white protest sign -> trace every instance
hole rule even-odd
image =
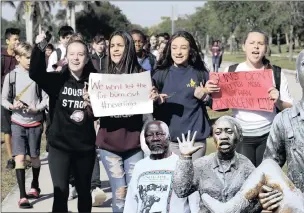
[[[153,112],[153,101],[149,98],[152,87],[151,75],[149,71],[144,72],[132,74],[107,74],[91,73],[89,77],[89,86],[88,91],[93,111],[95,117],[99,117],[119,115],[147,114]]]

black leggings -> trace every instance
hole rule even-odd
[[[261,136],[257,136],[253,137],[244,136],[243,141],[237,145],[236,151],[241,154],[242,154],[248,158],[249,159],[250,159],[254,166],[257,167],[260,165],[263,159],[263,156],[265,151],[267,140],[269,133],[266,134]]]
[[[69,178],[71,171],[75,179],[75,185],[78,195],[78,212],[91,212],[92,206],[92,201],[90,189],[91,189],[91,179],[94,165],[95,155],[95,149],[91,151],[87,152],[75,153],[69,153],[55,148],[50,145],[48,158],[50,171],[54,188],[54,198],[52,212],[68,212],[68,204],[69,186]]]

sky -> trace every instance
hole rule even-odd
[[[109,1],[113,4],[119,7],[122,11],[133,24],[138,24],[144,27],[150,27],[161,22],[161,17],[166,16],[171,16],[172,12],[172,6],[174,6],[177,15],[182,16],[186,14],[191,14],[195,12],[195,8],[203,5],[205,3],[202,1]],[[2,7],[2,11],[1,16],[8,20],[13,20],[15,17],[15,9],[7,5]],[[58,3],[52,12],[56,13],[59,7]],[[78,7],[77,10],[82,9]]]

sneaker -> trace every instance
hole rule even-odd
[[[39,189],[41,188],[35,189],[36,188],[31,188],[29,192],[27,193],[27,197],[30,199],[38,199],[40,195],[41,190]]]
[[[26,198],[21,198],[18,202],[19,208],[25,209],[28,208],[32,208],[32,206],[28,199]]]
[[[70,183],[69,185],[69,195],[68,199],[69,201],[75,199],[77,196],[77,192],[75,186],[72,186]]]
[[[105,192],[101,189],[97,187],[98,188],[95,188],[92,192],[92,206],[101,206],[105,201],[107,197]]]
[[[7,161],[7,165],[6,168],[9,169],[14,169],[15,167],[15,161],[12,157],[12,159],[10,159]]]

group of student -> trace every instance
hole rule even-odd
[[[110,36],[108,46],[103,35],[98,35],[93,38],[94,54],[90,56],[88,46],[80,34],[75,34],[71,27],[65,26],[59,30],[60,46],[49,55],[46,55],[46,48],[51,49],[44,33],[39,34],[36,38],[34,47],[24,42],[19,43],[17,30],[11,29],[6,31],[7,51],[11,61],[16,60],[15,67],[11,62],[7,69],[2,90],[2,105],[6,111],[11,111],[11,130],[13,151],[12,155],[15,159],[16,176],[20,191],[20,199],[18,203],[21,208],[31,208],[28,198],[38,198],[40,194],[38,179],[40,168],[39,156],[44,112],[48,109],[49,124],[47,128],[48,156],[50,171],[54,188],[53,212],[68,212],[68,197],[72,195],[69,186],[72,177],[78,196],[78,212],[91,212],[92,205],[100,204],[104,199],[101,189],[99,169],[99,159],[102,163],[109,178],[112,191],[112,212],[123,212],[128,185],[132,178],[132,172],[136,164],[150,153],[140,136],[145,123],[154,119],[162,121],[167,125],[170,136],[169,148],[175,155],[180,155],[178,140],[182,134],[187,135],[188,130],[197,132],[193,146],[202,148],[193,155],[193,160],[203,157],[206,151],[206,139],[210,136],[211,128],[206,107],[212,103],[212,94],[221,90],[209,77],[209,72],[201,57],[201,53],[193,36],[185,31],[178,31],[168,38],[164,35],[157,37],[160,51],[158,56],[153,55],[155,35],[150,37],[150,48],[147,44],[148,39],[140,30],[134,30],[130,32],[116,31]],[[150,115],[113,116],[97,118],[93,115],[88,94],[85,88],[90,73],[125,74],[139,73],[145,71],[151,71],[153,86],[150,97],[154,102],[154,112]],[[261,163],[271,125],[277,111],[265,112],[233,109],[232,113],[243,129],[243,142],[238,144],[237,151],[250,159],[256,167]],[[246,35],[243,45],[246,56],[245,62],[236,65],[234,71],[264,70],[273,67],[265,57],[268,46],[268,36],[261,31],[253,30]],[[274,77],[273,87],[269,88],[269,96],[279,111],[292,106],[293,100],[289,94],[287,81],[284,73],[276,70],[280,75],[279,84]],[[24,158],[25,154],[30,154],[33,171],[33,181],[29,192],[25,193],[25,177]],[[189,206],[197,206],[197,194],[189,198]],[[13,84],[11,76],[15,76]],[[75,92],[67,93],[68,89]]]

